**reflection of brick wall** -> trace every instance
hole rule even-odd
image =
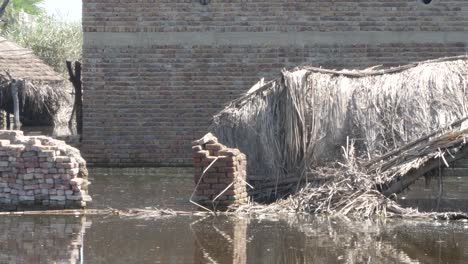
[[[80,252],[83,245],[83,237],[87,223],[84,217],[77,218],[75,217],[37,217],[23,216],[21,217],[4,217],[0,218],[0,250],[0,263],[26,263],[30,264],[39,263],[80,263]]]
[[[79,177],[80,171],[80,164],[75,158],[67,155],[63,142],[58,141],[45,137],[25,137],[21,131],[11,131],[5,130],[0,132],[0,208],[12,210],[23,207],[46,207],[61,208],[68,207],[72,208],[85,206],[86,202],[89,198],[85,189],[87,183],[86,179]]]
[[[207,205],[211,205],[214,199],[219,195],[215,201],[220,205],[227,206],[235,203],[240,204],[248,202],[246,180],[246,156],[237,149],[228,148],[218,142],[217,138],[210,134],[208,134],[200,140],[194,141],[193,146],[193,162],[195,169],[194,181],[197,185],[196,194],[196,198],[197,202]]]
[[[246,260],[248,256],[247,251],[250,240],[247,233],[250,221],[249,219],[237,218],[232,219],[224,218],[217,221],[208,220],[210,228],[207,228],[206,222],[201,221],[191,226],[194,238],[194,252],[193,263],[221,263],[226,264],[230,263],[237,264],[242,264],[251,263]]]

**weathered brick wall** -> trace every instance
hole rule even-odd
[[[448,1],[435,0],[429,5],[422,4],[420,0],[366,1],[259,1],[212,1],[207,5],[201,5],[199,1],[101,0],[83,0],[83,25],[85,33],[83,81],[84,89],[84,123],[83,152],[90,163],[165,165],[190,164],[190,142],[206,133],[212,115],[221,109],[224,104],[248,89],[261,77],[276,76],[281,68],[307,64],[335,68],[365,67],[373,65],[393,65],[445,56],[460,55],[468,53],[468,0]]]
[[[238,205],[248,203],[247,180],[246,169],[247,165],[246,156],[237,149],[228,148],[218,142],[216,137],[209,133],[202,138],[193,142],[192,152],[193,150],[193,164],[195,168],[194,180],[195,182],[195,196],[192,198],[198,203],[210,207],[214,205],[227,206],[235,204]]]
[[[78,160],[74,157],[68,155],[64,142],[41,136],[35,137],[23,136],[22,131],[16,131],[0,130],[0,209],[15,210],[15,209],[51,207],[54,208],[77,208],[84,207],[90,198],[87,194],[87,180],[80,172],[80,165]]]
[[[267,31],[421,31],[466,31],[468,24],[468,3],[464,0],[455,0],[449,1],[435,0],[429,5],[422,4],[420,0],[342,0],[338,1],[304,0],[285,1],[281,0],[256,0],[250,1],[240,0],[228,1],[224,0],[216,1],[212,0],[208,5],[201,5],[199,0],[180,1],[152,0],[84,0],[83,24],[86,32],[132,32],[136,31],[147,32],[216,31],[222,32],[229,31],[256,31],[260,32]]]

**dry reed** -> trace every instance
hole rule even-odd
[[[346,137],[356,140],[357,155],[361,157],[374,158],[442,127],[467,114],[466,76],[468,72],[468,64],[467,57],[458,57],[426,62],[387,70],[341,71],[333,71],[307,67],[282,72],[280,77],[248,93],[236,100],[215,116],[211,129],[221,142],[230,147],[236,147],[248,155],[248,175],[264,176],[267,181],[278,178],[303,177],[308,171],[324,162],[335,161],[340,157],[340,147],[346,144]]]
[[[466,136],[460,128],[455,132],[450,132],[449,124],[466,116],[468,97],[467,89],[468,61],[466,56],[424,62],[385,70],[337,71],[306,67],[283,71],[280,78],[252,89],[248,93],[236,100],[215,116],[211,129],[223,144],[240,149],[248,158],[248,175],[263,176],[263,180],[271,182],[287,178],[307,179],[305,187],[287,198],[268,205],[252,204],[232,209],[239,213],[269,214],[274,213],[320,213],[367,217],[376,215],[391,216],[431,217],[438,219],[451,219],[466,218],[465,214],[425,214],[400,206],[383,191],[403,176],[438,158],[442,164],[447,163],[444,157],[461,151],[465,145]],[[324,182],[314,183],[314,179],[329,179]],[[349,137],[355,143],[349,145]],[[400,149],[404,145],[408,149]]]

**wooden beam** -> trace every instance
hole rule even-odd
[[[74,87],[75,93],[75,98],[72,113],[72,115],[70,119],[69,124],[70,130],[72,123],[73,115],[75,115],[77,131],[78,135],[82,135],[83,120],[82,119],[83,114],[82,111],[82,89],[81,72],[82,70],[81,63],[77,61],[74,64],[74,70],[71,61],[66,61],[66,63],[69,75],[69,79],[72,83]]]
[[[370,167],[375,164],[383,160],[400,153],[403,151],[407,150],[416,145],[422,142],[429,140],[429,138],[433,137],[452,127],[461,125],[464,122],[468,120],[468,116],[466,116],[462,118],[455,121],[447,126],[443,128],[433,132],[427,135],[417,139],[401,147],[387,153],[386,154],[379,157],[375,158],[368,162],[363,164],[366,167]]]
[[[437,168],[440,166],[445,166],[443,161],[441,161],[438,159],[432,159],[424,165],[417,169],[411,171],[394,182],[390,184],[390,186],[382,191],[383,195],[390,196],[401,192],[408,187],[418,179],[423,176],[428,172]],[[452,156],[448,155],[445,156],[445,160],[449,163],[468,157],[468,147],[465,147],[456,153]]]

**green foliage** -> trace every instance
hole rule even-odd
[[[2,32],[4,32],[15,26],[19,23],[20,19],[20,14],[22,13],[26,14],[30,16],[35,16],[44,15],[45,13],[44,9],[39,5],[45,0],[11,0],[7,6],[5,13],[1,19],[3,23],[2,28]],[[1,4],[5,0],[0,0]]]
[[[65,63],[66,60],[78,60],[81,58],[82,46],[82,30],[80,22],[68,22],[59,17],[49,16],[40,5],[45,0],[11,0],[3,17],[4,24],[1,32],[3,36],[23,47],[32,49],[35,54],[47,64],[51,66],[58,72],[68,76]]]
[[[38,5],[42,4],[45,0],[11,0],[9,4],[9,8],[14,12],[17,13],[21,11],[31,15],[37,15],[44,14],[44,12],[43,8]]]
[[[15,42],[23,47],[32,49],[35,54],[47,64],[53,67],[57,72],[61,73],[65,76],[68,76],[65,61],[68,60],[80,60],[81,57],[83,37],[81,23],[79,22],[68,22],[60,18],[42,13],[27,20],[18,19],[13,23],[8,24],[3,30],[3,34],[6,38]],[[22,0],[28,2],[34,2],[31,0]]]

